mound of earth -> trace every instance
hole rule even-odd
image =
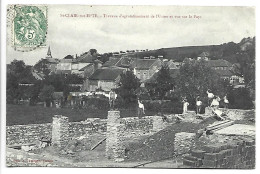
[[[217,120],[213,118],[208,118],[203,121],[199,123],[185,123],[185,122],[172,125],[158,132],[147,138],[139,140],[138,142],[134,142],[130,143],[126,146],[126,151],[127,157],[126,161],[155,161],[157,160],[169,158],[174,156],[174,143],[175,135],[176,133],[183,132],[196,133],[198,130],[203,129],[210,124],[211,124]]]

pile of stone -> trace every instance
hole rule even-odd
[[[255,142],[254,138],[244,138],[243,140],[239,140],[226,143],[213,144],[204,146],[201,150],[193,150],[190,155],[186,155],[183,160],[183,164],[190,167],[211,168],[238,168],[243,169],[247,168],[250,169],[255,168]]]
[[[175,154],[178,155],[182,154],[189,153],[191,149],[193,149],[195,147],[195,143],[196,133],[180,132],[175,134],[174,147]]]

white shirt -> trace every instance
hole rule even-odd
[[[197,101],[196,104],[198,106],[202,105],[202,102],[201,101]]]
[[[214,97],[214,94],[212,93],[208,93],[208,98],[210,98],[210,99]]]

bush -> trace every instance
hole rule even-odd
[[[239,89],[234,89],[230,91],[229,92],[228,96],[229,104],[229,108],[234,109],[251,109],[255,106],[254,105],[250,96],[250,93],[248,89],[244,88],[237,88]]]
[[[105,110],[109,109],[109,102],[108,98],[85,98],[86,104],[88,106],[92,108],[100,109]]]
[[[143,102],[145,106],[145,109],[151,111],[158,113],[160,112],[164,113],[173,114],[178,114],[182,113],[182,103],[175,101],[168,101],[162,100],[164,101],[156,100],[154,101],[145,101]]]

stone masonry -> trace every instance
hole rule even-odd
[[[195,144],[195,141],[196,133],[180,132],[175,134],[174,144],[175,154],[180,155],[180,154],[184,154],[190,152],[190,150],[194,148]]]
[[[156,132],[157,132],[163,129],[167,126],[165,122],[163,120],[162,116],[154,116],[152,117],[153,121],[153,131]]]
[[[190,155],[185,155],[183,159],[183,165],[187,166],[190,168],[221,168],[244,169],[254,169],[255,167],[255,139],[253,138],[247,137],[243,137],[243,138],[224,143],[220,143],[210,144],[205,146],[200,149],[196,150],[192,150]]]
[[[65,147],[67,145],[69,138],[69,124],[68,117],[67,117],[60,115],[54,115],[53,119],[52,130],[52,144],[55,146],[61,147]]]
[[[124,159],[125,153],[125,149],[122,142],[122,139],[125,128],[125,125],[121,123],[120,115],[120,111],[108,111],[107,125],[106,142],[106,156],[108,159],[112,159],[118,162],[123,161]]]
[[[245,113],[251,111],[249,110],[233,109],[229,109],[219,108],[219,110],[220,110],[227,115],[229,119],[234,120],[241,120],[245,117]],[[208,107],[206,107],[205,110],[205,115],[211,115],[212,113],[212,108]]]

